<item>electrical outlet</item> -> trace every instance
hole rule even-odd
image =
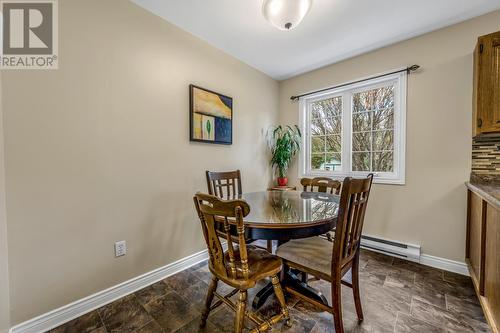
[[[126,255],[126,250],[127,252],[126,245],[126,241],[124,240],[122,241],[115,242],[115,257],[118,257]]]

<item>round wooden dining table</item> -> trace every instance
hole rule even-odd
[[[250,206],[250,212],[244,219],[246,238],[254,240],[277,240],[279,245],[292,239],[311,237],[323,234],[336,227],[340,196],[331,194],[314,192],[288,191],[263,191],[259,192],[246,193],[241,196]],[[287,271],[281,284],[287,284],[298,291],[321,302],[326,302],[326,298],[318,291],[312,288],[298,278],[297,272]],[[253,303],[253,307],[258,308],[264,304],[266,299],[274,292],[270,283],[256,294]]]

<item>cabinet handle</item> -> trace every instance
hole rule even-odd
[[[477,125],[479,128],[482,127],[482,119],[480,118],[478,118],[477,123]]]

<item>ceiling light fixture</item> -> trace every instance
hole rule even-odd
[[[310,9],[311,8],[312,0],[264,0],[262,7],[263,16],[274,26],[281,30],[290,30],[298,26]]]

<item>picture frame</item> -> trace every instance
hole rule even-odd
[[[190,107],[189,111],[190,133],[190,141],[216,144],[231,145],[233,136],[233,98],[192,84],[189,85]]]

